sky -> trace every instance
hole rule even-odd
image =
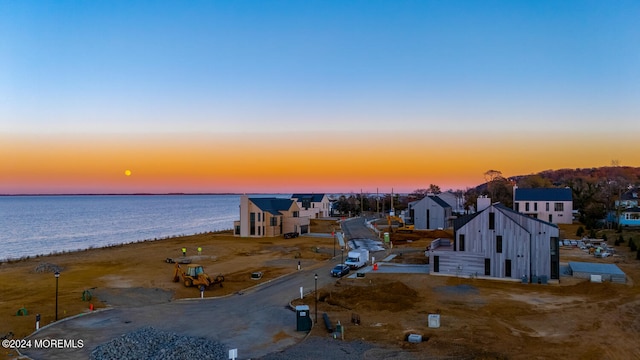
[[[485,171],[500,170],[504,176],[527,175],[550,169],[610,166],[640,166],[640,55],[640,1],[189,1],[0,1],[0,194],[158,193],[383,192],[410,192],[434,184],[443,189],[463,189],[483,183]]]

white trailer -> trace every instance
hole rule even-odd
[[[352,269],[357,269],[363,267],[367,265],[369,261],[369,250],[365,249],[358,249],[354,250],[349,250],[345,264],[347,265]]]

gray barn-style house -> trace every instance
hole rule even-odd
[[[451,228],[452,224],[452,207],[438,196],[434,195],[429,195],[418,201],[410,204],[409,211],[411,219],[415,229],[419,230]]]
[[[427,253],[429,257],[430,273],[434,275],[442,275],[501,279],[526,282],[536,282],[559,281],[559,230],[557,225],[519,213],[499,203],[491,204],[489,199],[485,199],[485,206],[479,206],[479,212],[454,220],[454,239],[437,239],[433,241]]]

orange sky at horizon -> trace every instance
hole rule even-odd
[[[463,189],[484,183],[484,173],[490,169],[500,170],[504,176],[524,175],[550,169],[609,166],[614,159],[624,166],[640,166],[632,155],[640,152],[631,135],[617,134],[570,138],[565,135],[525,134],[463,134],[457,133],[409,134],[405,132],[369,132],[356,133],[303,133],[153,134],[17,135],[0,137],[0,152],[12,155],[2,160],[0,194],[158,193],[221,193],[366,192],[408,192],[434,184],[444,189]],[[125,176],[125,170],[131,170],[131,176]]]

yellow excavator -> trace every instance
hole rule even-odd
[[[412,233],[414,229],[414,225],[406,225],[404,221],[401,217],[388,215],[387,218],[388,222],[389,232],[394,232],[393,229],[394,222],[398,224],[397,229],[396,227],[395,232],[404,233]]]
[[[188,264],[186,267],[186,271],[182,269],[177,262],[175,265],[175,270],[173,280],[174,282],[178,282],[182,280],[183,284],[187,287],[204,285],[206,288],[212,285],[219,284],[221,288],[224,281],[224,276],[220,274],[213,278],[204,272],[202,265],[196,264]]]

